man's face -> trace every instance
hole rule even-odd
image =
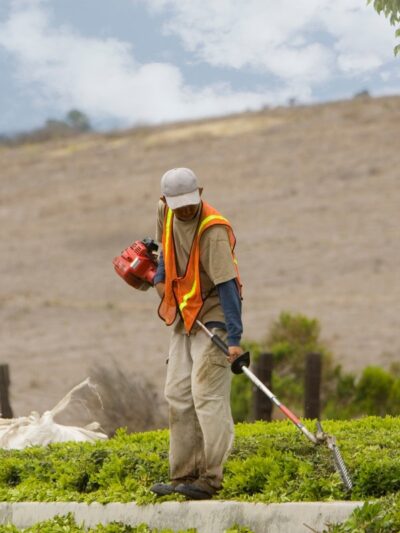
[[[196,214],[200,204],[196,204],[194,205],[190,205],[181,207],[173,210],[174,215],[180,220],[184,221],[188,221],[194,218]]]

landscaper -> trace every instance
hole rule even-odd
[[[230,406],[231,363],[243,352],[239,345],[242,333],[241,308],[241,285],[234,251],[235,237],[229,221],[210,205],[201,200],[202,190],[193,171],[187,168],[175,168],[166,172],[161,179],[162,196],[158,209],[156,240],[163,243],[154,284],[161,299],[158,313],[168,326],[172,326],[165,393],[169,408],[170,442],[170,483],[158,483],[150,489],[159,496],[178,492],[190,499],[209,499],[221,488],[224,464],[233,443],[233,424]],[[230,356],[225,356],[196,325],[197,318],[228,343]]]

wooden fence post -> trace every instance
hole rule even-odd
[[[0,364],[0,413],[2,418],[13,418],[13,414],[11,406],[9,400],[9,387],[10,383],[9,374],[9,368],[8,364]]]
[[[254,386],[253,389],[253,416],[255,420],[262,420],[271,421],[273,405],[269,399],[258,387]],[[273,355],[270,353],[262,353],[255,365],[255,373],[262,383],[271,390],[273,363]]]
[[[321,382],[322,360],[321,354],[317,353],[309,353],[306,358],[305,379],[305,392],[304,415],[305,418],[314,419],[320,419],[320,390]]]

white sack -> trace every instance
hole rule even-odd
[[[28,417],[20,417],[12,419],[4,419],[0,418],[0,448],[7,449],[22,449],[29,446],[42,445],[48,445],[49,443],[71,441],[87,441],[92,442],[99,439],[108,439],[107,435],[99,431],[99,424],[94,422],[84,427],[66,426],[54,422],[54,417],[58,414],[65,410],[70,403],[73,394],[84,387],[89,386],[93,391],[94,387],[90,382],[89,377],[86,380],[72,389],[51,411],[47,411],[41,416],[36,412],[32,412]]]

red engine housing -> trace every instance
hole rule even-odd
[[[146,239],[145,241],[136,241],[123,251],[120,256],[115,257],[113,261],[115,271],[126,283],[139,290],[147,290],[153,283],[157,268],[157,258],[154,252],[158,247],[155,242]]]

